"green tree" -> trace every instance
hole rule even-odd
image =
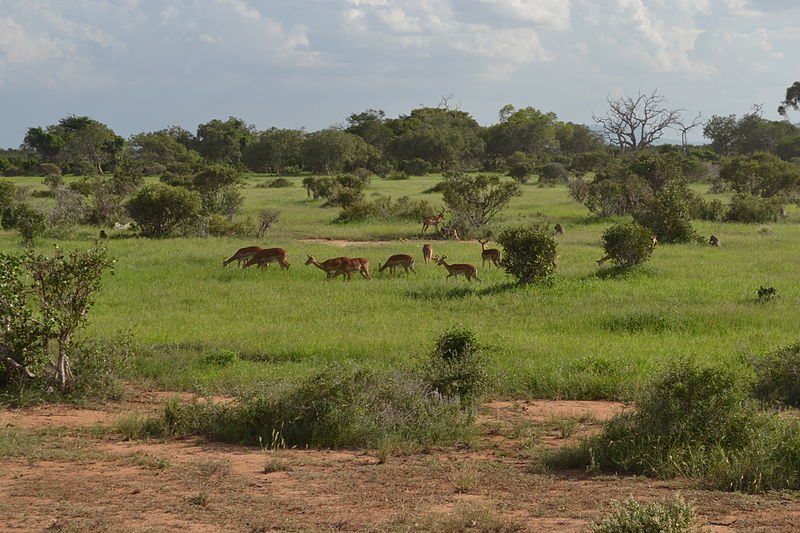
[[[202,156],[211,161],[235,165],[242,162],[242,155],[248,145],[253,141],[255,128],[246,124],[243,120],[230,116],[226,122],[216,119],[198,126],[195,142],[195,148]]]
[[[485,175],[469,176],[462,174],[456,174],[446,178],[439,184],[443,194],[443,200],[454,217],[467,231],[482,228],[489,223],[507,206],[513,197],[521,195],[520,185],[512,181],[504,181],[496,176]]]
[[[777,110],[783,116],[787,116],[788,109],[798,110],[800,103],[800,81],[796,81],[791,86],[787,88],[785,98]]]
[[[736,156],[723,163],[719,173],[720,179],[729,184],[734,191],[741,193],[747,193],[764,197],[782,196],[786,197],[796,194],[800,188],[800,169],[796,166],[768,153],[756,153],[750,156]]]
[[[39,128],[30,128],[25,138],[23,146],[33,149],[46,160],[68,166],[78,171],[87,170],[102,174],[105,167],[114,166],[124,147],[125,141],[106,125],[88,117],[72,115],[61,119],[58,124],[49,126],[45,129]]]
[[[558,143],[558,147],[562,154],[571,155],[581,154],[587,152],[595,152],[604,151],[607,145],[602,136],[587,126],[570,122],[564,123],[558,122],[555,128],[555,136]]]
[[[201,200],[199,193],[180,187],[174,187],[160,183],[147,185],[138,191],[136,195],[128,201],[126,207],[129,214],[140,226],[142,234],[147,237],[161,237],[167,235],[179,228],[195,221],[200,214]]]
[[[357,135],[369,144],[384,152],[385,152],[391,143],[394,137],[394,132],[386,125],[385,112],[382,110],[368,109],[364,112],[351,114],[347,119],[348,127],[344,130],[348,133]]]
[[[329,174],[351,170],[360,167],[370,167],[370,162],[381,158],[377,149],[369,145],[359,136],[335,129],[326,129],[309,134],[306,139],[303,148],[303,159],[305,168],[312,171]]]
[[[532,107],[528,107],[518,110],[509,105],[504,107],[501,111],[501,122],[487,129],[483,133],[486,144],[485,151],[487,158],[507,157],[516,152],[522,152],[534,157],[538,162],[542,162],[547,155],[556,152],[558,148],[557,131],[558,126],[556,114],[551,112],[547,113],[542,112]]]
[[[128,156],[133,160],[142,164],[158,163],[165,166],[169,166],[177,163],[190,164],[195,164],[199,162],[201,156],[194,150],[189,148],[180,140],[173,130],[161,130],[155,132],[138,134],[131,137],[128,142]]]
[[[667,243],[689,242],[697,239],[697,235],[691,224],[691,214],[689,208],[689,198],[687,189],[679,185],[673,185],[662,189],[643,205],[633,212],[633,217],[636,222],[652,231],[660,242]]]
[[[505,229],[498,237],[497,241],[504,249],[503,256],[500,263],[507,273],[514,277],[521,284],[527,284],[549,280],[555,270],[556,265],[555,261],[558,256],[556,243],[552,236],[541,227],[523,225]]]
[[[518,151],[509,156],[506,161],[506,165],[508,166],[508,175],[512,177],[519,183],[525,183],[536,168],[532,157],[527,153]]]
[[[301,130],[272,128],[258,134],[256,138],[243,152],[243,161],[251,171],[262,172],[282,173],[287,166],[302,166],[302,151],[306,133]]]

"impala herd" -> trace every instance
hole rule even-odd
[[[341,275],[349,281],[354,273],[358,273],[365,279],[372,279],[369,269],[369,260],[365,258],[336,257],[321,262],[309,254],[304,265],[313,265],[326,273],[326,280],[330,281]],[[266,267],[271,263],[276,262],[284,269],[288,269],[290,265],[286,258],[287,252],[281,248],[262,248],[258,246],[248,246],[238,250],[230,257],[223,260],[223,267],[227,267],[231,263],[236,261],[238,266],[246,268],[256,265],[260,267]],[[425,265],[433,261],[438,265],[443,266],[448,272],[446,279],[463,274],[468,281],[476,280],[481,281],[477,274],[477,267],[470,264],[450,264],[446,262],[447,256],[435,256],[431,244],[425,244],[422,249]],[[412,272],[417,273],[414,264],[415,260],[413,256],[406,254],[396,254],[391,256],[377,268],[381,273],[388,268],[389,274],[394,274],[396,269],[401,268],[408,274]],[[487,240],[478,241],[482,246],[483,267],[489,261],[498,267],[501,256],[500,249],[486,249]],[[432,221],[432,226],[437,223]]]

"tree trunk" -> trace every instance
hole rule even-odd
[[[56,373],[55,377],[58,384],[63,391],[73,380],[73,376],[69,358],[67,354],[67,347],[70,339],[69,335],[59,336],[58,343],[58,360],[56,366]]]

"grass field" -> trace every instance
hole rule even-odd
[[[494,230],[507,224],[540,221],[563,224],[567,234],[558,237],[560,257],[555,281],[549,286],[516,287],[499,268],[480,268],[480,245],[473,241],[421,241],[420,223],[385,220],[345,225],[331,224],[339,209],[322,209],[319,201],[309,201],[298,177],[290,188],[258,188],[268,177],[250,176],[245,189],[245,215],[255,218],[260,208],[281,208],[281,220],[263,239],[199,238],[148,240],[110,231],[109,251],[119,261],[92,309],[86,335],[103,337],[131,329],[140,352],[130,378],[158,387],[214,393],[237,391],[271,377],[302,374],[325,363],[353,360],[375,367],[409,363],[418,354],[429,351],[437,334],[458,323],[470,327],[489,349],[497,378],[496,395],[509,397],[602,398],[626,399],[658,365],[684,355],[738,366],[748,354],[768,352],[798,339],[794,314],[800,303],[800,215],[794,207],[785,222],[764,226],[695,222],[701,235],[715,234],[723,241],[720,248],[698,245],[660,245],[648,265],[619,278],[594,263],[603,255],[599,236],[613,221],[593,218],[583,206],[570,200],[565,187],[543,188],[528,183]],[[285,247],[292,268],[285,272],[273,265],[265,271],[222,268],[222,259],[240,247],[254,244]],[[342,255],[369,258],[374,279],[326,283],[322,271],[303,264],[308,253],[321,260]],[[461,278],[445,280],[445,268],[423,264],[420,248],[424,242],[432,242],[436,254],[446,254],[451,261],[477,263],[483,284],[469,284]],[[440,179],[432,176],[401,181],[373,180],[365,192],[425,199],[439,206],[440,196],[422,193]],[[417,276],[378,274],[378,264],[394,253],[409,253],[417,257]],[[47,251],[54,242],[66,248],[92,245],[97,228],[77,228],[70,240],[40,238],[36,246]],[[241,359],[228,367],[211,369],[198,364],[201,355],[218,350],[236,350]],[[0,252],[21,252],[18,234],[0,231]],[[391,242],[338,247],[322,242],[303,242],[321,238]],[[779,297],[767,303],[756,302],[756,291],[761,285],[776,287]],[[18,184],[44,188],[40,178],[12,178]],[[44,206],[48,199],[33,199]]]

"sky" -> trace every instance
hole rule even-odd
[[[52,125],[68,115],[85,115],[104,123],[124,137],[177,125],[195,133],[199,124],[233,115],[260,130],[272,127],[315,130],[345,124],[347,116],[370,108],[383,110],[393,118],[419,107],[445,105],[468,112],[482,125],[495,124],[502,106],[531,107],[557,114],[560,120],[593,125],[592,115],[606,112],[608,98],[658,91],[672,108],[684,109],[689,122],[698,112],[705,116],[748,113],[753,105],[762,105],[766,118],[779,119],[776,109],[790,84],[800,79],[800,0],[0,0],[0,148],[18,148],[29,127]],[[702,141],[700,127],[692,137]]]

